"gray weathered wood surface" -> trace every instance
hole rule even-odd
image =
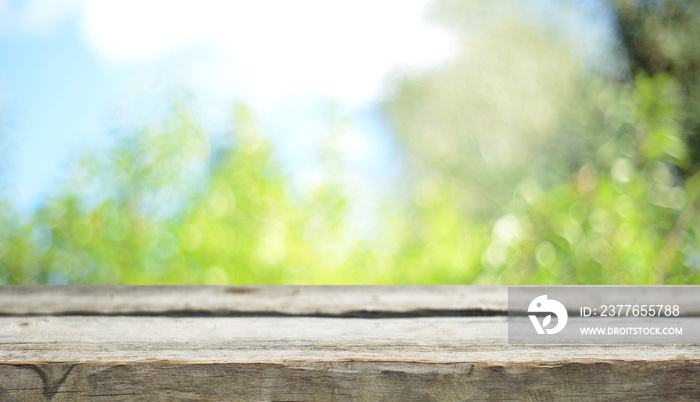
[[[344,316],[375,312],[414,312],[422,310],[451,311],[466,310],[493,310],[503,312],[507,311],[507,287],[488,286],[264,286],[6,286],[0,288],[0,314],[137,314],[141,313],[222,315],[239,313],[256,314],[267,312],[291,315],[339,315]]]
[[[537,400],[560,399],[587,400],[700,400],[700,345],[525,346],[507,344],[507,289],[503,287],[348,287],[0,287],[0,400],[291,400]]]

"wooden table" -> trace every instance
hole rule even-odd
[[[0,287],[0,401],[69,400],[395,400],[536,400],[563,399],[586,400],[700,400],[700,345],[619,345],[547,346],[507,345],[507,287],[468,286],[386,286],[124,287],[98,286],[8,287]]]

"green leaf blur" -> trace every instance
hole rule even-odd
[[[607,1],[616,38],[605,59],[590,64],[557,31],[563,27],[527,12],[521,2],[434,2],[430,16],[453,33],[459,44],[457,57],[439,68],[395,77],[383,109],[405,162],[404,181],[388,196],[371,196],[371,230],[356,228],[360,191],[351,185],[351,171],[333,145],[347,132],[345,121],[353,118],[329,108],[325,138],[318,155],[325,176],[311,188],[298,189],[251,110],[244,105],[232,106],[232,123],[224,144],[214,144],[197,119],[194,106],[184,97],[174,97],[164,121],[118,136],[113,147],[81,158],[69,179],[30,216],[19,213],[9,192],[0,193],[0,283],[23,284],[700,284],[700,12],[696,1]],[[0,176],[6,170],[0,154]]]

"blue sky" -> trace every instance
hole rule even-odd
[[[230,107],[235,101],[249,104],[278,148],[280,158],[299,181],[314,181],[318,173],[313,150],[326,122],[325,107],[329,102],[338,105],[353,121],[346,136],[337,144],[355,173],[389,181],[398,175],[395,150],[378,105],[388,97],[387,82],[398,74],[433,67],[450,59],[458,46],[449,33],[425,21],[423,16],[428,0],[293,0],[197,0],[0,0],[0,103],[10,169],[5,179],[10,198],[25,211],[31,211],[66,180],[67,168],[78,154],[106,147],[113,131],[134,129],[159,119],[170,88],[185,87],[192,91],[202,123],[213,135],[229,126]],[[601,2],[573,2],[579,6],[569,10],[561,3],[546,0],[532,3],[531,15],[552,22],[586,60],[600,62],[604,39],[612,37]]]
[[[106,107],[112,102],[118,91],[118,83],[127,75],[124,69],[104,62],[84,45],[74,21],[67,20],[50,31],[36,34],[13,35],[3,34],[0,38],[0,86],[2,93],[3,112],[9,140],[10,176],[13,197],[20,205],[33,205],[40,202],[42,194],[50,189],[61,177],[61,173],[72,155],[83,147],[100,145],[108,129],[105,116]]]
[[[157,112],[171,86],[185,86],[193,91],[202,121],[214,131],[228,123],[230,105],[241,100],[253,108],[280,149],[282,158],[300,177],[313,176],[309,158],[324,118],[323,107],[330,101],[339,105],[355,119],[348,136],[339,144],[350,160],[369,170],[383,171],[392,152],[377,106],[383,96],[385,77],[394,71],[427,67],[448,58],[453,46],[446,33],[422,21],[425,0],[375,2],[363,0],[326,2],[318,0],[284,1],[280,0],[242,1],[166,1],[0,0],[0,94],[10,169],[6,179],[11,198],[25,211],[31,210],[66,179],[67,168],[78,153],[107,146],[110,131],[133,128],[158,118]]]

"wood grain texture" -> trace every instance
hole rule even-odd
[[[40,361],[104,362],[130,362],[150,359],[191,362],[276,363],[286,361],[330,361],[363,360],[441,363],[468,362],[493,363],[523,363],[624,360],[631,361],[671,361],[700,360],[700,345],[585,345],[563,346],[541,345],[508,345],[507,340],[507,317],[446,317],[399,319],[366,319],[290,317],[158,317],[44,316],[40,317],[0,317],[0,355],[5,362]]]
[[[235,364],[231,363],[202,364],[159,362],[140,362],[129,364],[38,364],[0,365],[2,400],[39,401],[74,401],[79,400],[116,401],[161,401],[184,400],[323,401],[346,400],[386,401],[450,401],[483,400],[514,401],[567,400],[693,401],[700,395],[698,380],[700,369],[697,365],[677,364],[651,365],[647,363],[631,362],[569,363],[561,365],[491,365],[467,363],[440,364],[350,361],[346,362],[278,363]]]
[[[227,287],[170,287],[33,288],[1,288],[0,309],[6,314],[0,317],[0,401],[137,400],[478,400],[700,400],[700,345],[508,345],[506,316],[478,316],[474,307],[495,311],[506,304],[504,288],[434,287],[346,287],[336,296],[332,287],[271,287],[239,288],[227,294]],[[440,309],[471,312],[475,315],[396,318],[351,318],[342,314],[355,311],[406,311]],[[210,315],[222,307],[226,312],[249,311],[251,315]],[[291,315],[269,316],[265,312],[285,312]],[[232,310],[224,301],[238,300]],[[190,308],[189,314],[168,314]],[[325,304],[322,295],[335,299]],[[249,305],[242,301],[244,296],[252,298]],[[410,298],[413,289],[419,296]]]
[[[450,311],[457,314],[461,311],[470,315],[477,310],[505,314],[507,310],[507,287],[499,286],[0,286],[0,315],[15,314],[158,314],[211,315],[276,313],[282,315],[371,316],[373,312],[389,312],[410,313]]]

